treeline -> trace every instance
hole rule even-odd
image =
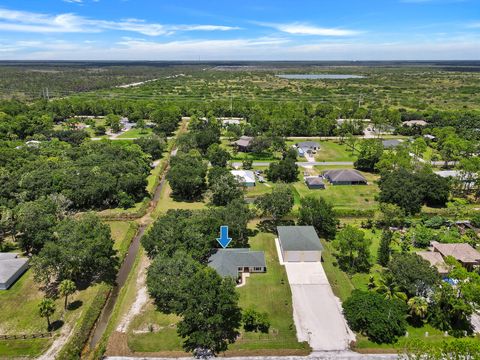
[[[362,133],[365,119],[371,120],[372,125],[378,128],[394,128],[399,134],[416,135],[435,127],[453,126],[459,134],[466,138],[479,139],[480,113],[466,110],[438,111],[434,109],[417,112],[394,108],[368,108],[359,106],[353,102],[346,102],[340,106],[334,106],[330,104],[297,101],[273,102],[257,102],[253,100],[237,100],[233,109],[229,101],[217,100],[201,102],[184,100],[173,101],[107,99],[89,99],[78,97],[51,101],[39,101],[30,106],[18,101],[4,101],[0,103],[0,134],[5,132],[5,126],[13,121],[22,127],[22,122],[31,123],[30,127],[45,127],[44,122],[59,122],[73,116],[104,116],[110,114],[122,115],[135,122],[141,119],[147,119],[158,125],[157,132],[170,133],[175,129],[175,125],[181,116],[214,117],[224,117],[233,116],[245,118],[247,122],[241,131],[246,135],[254,135],[269,134],[273,136],[342,136]],[[426,128],[402,126],[401,122],[412,119],[428,121]],[[21,138],[33,134],[24,124],[26,131],[19,131],[14,128],[10,131]],[[351,119],[339,124],[336,119]]]

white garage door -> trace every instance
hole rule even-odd
[[[285,254],[285,261],[290,262],[313,262],[320,261],[321,259],[321,253],[317,251],[287,251]]]

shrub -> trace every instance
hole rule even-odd
[[[257,332],[268,333],[270,325],[267,313],[260,313],[253,309],[248,309],[243,312],[242,320],[245,331],[253,332]]]

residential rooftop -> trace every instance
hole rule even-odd
[[[281,244],[283,251],[322,251],[323,247],[317,234],[313,226],[278,226],[277,231]]]
[[[228,248],[226,249],[219,249],[208,259],[208,266],[216,270],[221,276],[226,277],[230,276],[231,277],[237,278],[239,274],[239,268],[250,267],[265,268],[266,266],[264,252],[260,251],[252,251],[247,248]]]

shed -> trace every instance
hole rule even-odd
[[[28,258],[22,258],[17,255],[19,254],[11,253],[0,253],[0,290],[6,290],[27,270],[28,266]]]
[[[248,187],[253,187],[256,185],[255,176],[254,172],[250,170],[231,170],[230,172],[237,180],[241,185]]]
[[[277,228],[278,238],[283,259],[284,262],[314,262],[321,261],[321,255],[323,247],[317,234],[313,226],[278,226]]]
[[[356,170],[350,169],[337,169],[335,170],[328,170],[323,173],[324,177],[333,185],[367,185],[367,180],[361,173]]]
[[[305,183],[309,189],[325,189],[325,185],[321,177],[317,176],[307,176],[309,177],[305,177]]]
[[[210,257],[207,265],[216,270],[222,277],[232,277],[238,282],[241,278],[242,273],[261,273],[266,272],[266,265],[264,252],[260,251],[250,251],[250,249],[238,248],[232,248],[228,249],[219,249],[212,255]]]

